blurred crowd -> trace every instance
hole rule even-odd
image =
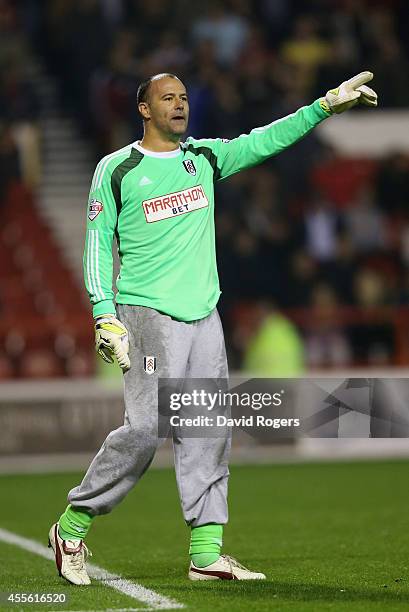
[[[178,74],[187,85],[191,108],[189,134],[198,137],[233,137],[276,119],[317,98],[349,76],[367,68],[375,73],[374,85],[384,108],[409,108],[409,13],[406,0],[253,0],[200,1],[170,0],[21,0],[16,8],[15,3],[0,0],[0,156],[7,156],[7,164],[0,163],[1,174],[21,174],[15,148],[17,130],[11,135],[8,125],[36,123],[40,111],[36,95],[25,78],[24,68],[28,45],[40,57],[59,85],[60,103],[65,112],[77,118],[79,128],[95,145],[95,159],[141,136],[141,124],[135,109],[136,88],[143,78],[164,70]],[[329,313],[342,306],[355,305],[364,309],[409,304],[409,158],[398,152],[367,167],[366,179],[340,203],[325,186],[318,169],[327,167],[329,175],[337,161],[335,153],[318,141],[313,132],[306,140],[262,166],[235,176],[218,187],[217,225],[219,266],[223,292],[221,306],[233,349],[233,365],[238,365],[244,346],[235,335],[234,310],[239,300],[261,303],[268,299],[274,309],[304,308]],[[349,363],[353,360],[387,363],[395,347],[390,323],[369,328],[334,322],[323,326],[320,333],[307,331],[305,339],[308,361],[314,365]]]
[[[0,202],[4,195],[11,180],[22,179],[27,186],[34,187],[38,185],[41,173],[40,152],[40,142],[41,136],[38,122],[41,109],[38,95],[30,77],[31,40],[28,32],[24,26],[25,13],[22,6],[16,8],[16,4],[5,0],[0,0]]]
[[[309,173],[309,179],[299,182],[299,168],[295,165],[298,180],[288,189],[283,181],[287,154],[296,165],[298,155],[288,152],[270,163],[237,175],[220,186],[219,195],[222,203],[217,212],[219,266],[223,291],[221,306],[228,313],[234,312],[238,301],[257,302],[271,301],[271,308],[298,315],[295,320],[305,332],[306,355],[309,365],[322,366],[330,364],[338,366],[353,362],[384,365],[391,362],[396,347],[396,333],[405,333],[403,340],[408,345],[407,320],[395,310],[388,315],[378,315],[389,308],[409,305],[409,156],[396,153],[376,162],[354,160],[350,163],[365,168],[367,175],[341,204],[318,179],[323,169],[325,174],[335,171],[340,176],[351,171],[348,164],[343,168],[327,149],[322,147],[319,163],[315,160],[320,173]],[[246,343],[233,336],[233,342],[239,355]],[[360,318],[350,307],[359,308]]]
[[[97,139],[102,154],[139,136],[140,127],[135,108],[135,93],[138,82],[151,74],[167,71],[179,74],[188,87],[192,108],[189,132],[195,136],[224,136],[228,138],[270,121],[310,101],[336,86],[348,75],[369,67],[376,75],[376,85],[384,108],[409,106],[409,19],[406,0],[309,0],[205,0],[197,2],[181,0],[51,0],[40,3],[27,0],[22,4],[32,8],[31,32],[50,69],[61,82],[61,102],[81,118],[82,127]]]

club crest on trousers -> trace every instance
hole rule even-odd
[[[156,367],[157,363],[156,357],[152,356],[145,356],[144,359],[144,369],[147,374],[152,374],[156,371]]]

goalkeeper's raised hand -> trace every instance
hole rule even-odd
[[[321,98],[320,103],[321,107],[328,112],[339,114],[351,108],[359,103],[372,107],[377,107],[377,93],[364,84],[371,81],[374,74],[368,71],[364,71],[344,82],[337,88],[329,90],[325,97]]]
[[[116,358],[119,365],[124,372],[130,369],[130,362],[128,354],[129,350],[128,332],[124,325],[112,314],[106,314],[97,317],[95,321],[95,337],[96,351],[107,363],[114,363],[113,355]]]

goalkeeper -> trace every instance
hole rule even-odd
[[[157,383],[159,377],[182,378],[227,378],[228,372],[222,327],[216,308],[220,293],[216,263],[214,216],[214,183],[279,153],[302,138],[323,120],[361,103],[373,107],[377,106],[377,95],[366,84],[374,76],[369,72],[362,72],[314,102],[279,120],[231,140],[182,138],[188,127],[189,106],[186,88],[174,74],[159,74],[144,81],[138,88],[137,102],[144,126],[144,138],[104,157],[96,167],[89,196],[84,264],[85,284],[93,306],[97,352],[107,361],[117,360],[124,373],[125,416],[123,425],[109,434],[80,484],[68,493],[69,506],[49,531],[49,542],[54,551],[59,574],[75,585],[90,585],[85,563],[88,553],[84,540],[95,516],[110,512],[129,492],[149,467],[158,445]],[[175,469],[184,518],[191,531],[189,578],[193,580],[236,579],[265,579],[265,574],[246,569],[234,559],[221,553],[223,527],[228,521],[227,500],[229,438],[174,439]],[[115,303],[112,288],[113,262],[111,245],[116,236],[120,262]]]

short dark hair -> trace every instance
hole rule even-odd
[[[137,90],[137,105],[143,102],[147,101],[149,90],[152,82],[160,78],[170,77],[171,78],[180,79],[175,74],[169,73],[159,73],[148,78],[141,82]]]

